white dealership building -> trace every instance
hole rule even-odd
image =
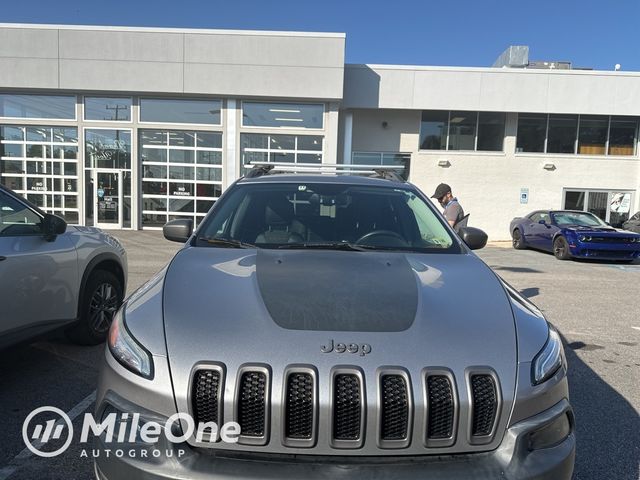
[[[640,171],[638,153],[638,119],[640,115],[640,72],[578,70],[565,63],[529,62],[524,48],[508,49],[491,68],[344,64],[345,34],[0,24],[0,182],[69,222],[111,228],[157,228],[172,218],[201,219],[225,188],[242,175],[251,160],[308,163],[404,164],[409,180],[430,195],[439,182],[449,183],[470,217],[469,224],[486,230],[494,241],[509,238],[509,220],[536,209],[583,208],[616,225],[640,208]]]

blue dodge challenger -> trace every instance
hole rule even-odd
[[[518,249],[533,248],[553,252],[556,257],[561,260],[566,260],[574,257],[613,260],[631,262],[640,257],[640,234],[613,228],[592,213],[580,211],[560,210],[539,210],[531,213],[525,217],[518,217],[511,220],[510,229],[514,248]]]

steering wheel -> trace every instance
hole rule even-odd
[[[391,246],[407,246],[408,244],[406,240],[402,236],[396,232],[389,230],[374,230],[365,234],[355,241],[355,244],[366,244],[375,237],[381,237],[385,236],[397,241]]]

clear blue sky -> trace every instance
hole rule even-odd
[[[530,45],[530,60],[568,60],[579,66],[610,70],[619,62],[624,70],[640,71],[640,0],[386,0],[321,0],[317,1],[219,0],[3,0],[0,9],[0,22],[146,26],[345,32],[347,36],[346,62],[351,63],[383,63],[433,65],[489,66],[509,44]]]

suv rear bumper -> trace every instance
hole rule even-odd
[[[363,480],[388,478],[401,479],[445,479],[449,480],[492,479],[570,480],[573,471],[575,452],[575,437],[573,431],[573,414],[568,401],[563,400],[547,410],[520,422],[508,429],[499,448],[491,452],[465,455],[411,457],[371,458],[369,463],[363,457],[305,457],[266,455],[255,457],[246,454],[235,456],[227,452],[205,451],[193,448],[187,444],[170,444],[164,440],[151,447],[141,445],[127,446],[122,456],[104,455],[105,450],[114,448],[104,444],[102,436],[96,439],[96,447],[102,451],[95,461],[96,476],[99,480],[132,479],[190,479],[197,480],[248,479],[336,479]],[[552,446],[535,450],[530,450],[530,434],[552,424],[563,416],[568,416],[571,432]],[[160,450],[163,454],[157,458],[150,454],[144,459],[141,450]],[[130,453],[135,450],[135,458],[131,458]],[[185,453],[179,457],[180,450]]]

